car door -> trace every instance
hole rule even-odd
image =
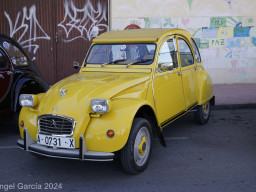
[[[0,46],[0,103],[4,100],[9,92],[12,82],[13,74],[11,66],[5,53]]]
[[[183,84],[185,101],[186,109],[188,109],[196,105],[197,103],[196,84],[196,66],[193,55],[192,50],[189,44],[186,39],[182,37],[178,37],[177,40],[178,47],[179,53],[179,64],[181,65],[182,81]]]
[[[159,122],[161,123],[161,127],[164,126],[170,122],[175,119],[175,117],[185,109],[185,106],[183,90],[182,79],[180,73],[180,67],[177,60],[177,53],[176,44],[174,36],[172,36],[165,39],[161,45],[158,57],[156,69],[154,79],[154,91],[155,105]]]

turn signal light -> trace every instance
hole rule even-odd
[[[115,132],[113,130],[109,130],[107,131],[107,135],[109,138],[113,138],[115,136]]]
[[[20,123],[20,127],[23,128],[24,127],[24,123],[23,119]]]

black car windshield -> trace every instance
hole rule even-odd
[[[91,48],[90,52],[87,57],[86,62],[88,64],[98,64],[105,65],[109,64],[118,65],[127,65],[133,63],[131,64],[140,65],[148,65],[152,63],[154,58],[156,47],[156,45],[152,43],[130,43],[128,44],[94,44]]]

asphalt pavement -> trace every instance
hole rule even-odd
[[[84,162],[73,160],[46,158],[39,159],[20,149],[16,148],[16,139],[19,137],[17,129],[17,123],[13,121],[10,117],[1,117],[0,134],[0,191],[5,191],[3,187],[9,186],[9,191],[25,191],[24,188],[34,188],[34,191],[41,191],[41,188],[48,187],[47,190],[56,191],[123,191],[145,191],[194,192],[256,192],[256,120],[255,116],[256,112],[256,108],[244,109],[235,109],[213,110],[208,124],[201,126],[194,123],[193,114],[190,113],[173,123],[163,131],[167,144],[166,148],[162,147],[156,138],[154,139],[152,156],[148,167],[144,172],[139,175],[130,175],[125,173],[118,161],[110,162]],[[57,189],[48,189],[53,186]],[[10,189],[13,185],[16,189]]]

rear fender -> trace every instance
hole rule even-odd
[[[210,75],[204,70],[200,70],[197,74],[197,89],[198,101],[198,105],[201,105],[207,102],[213,98],[214,97],[213,93],[212,82]]]

